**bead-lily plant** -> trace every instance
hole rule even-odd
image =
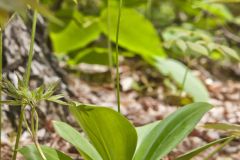
[[[89,160],[111,160],[115,159],[120,160],[156,160],[161,159],[174,149],[194,128],[204,114],[213,107],[207,103],[201,102],[190,104],[177,110],[162,121],[158,121],[141,127],[136,128],[123,116],[119,113],[109,108],[105,107],[90,105],[80,104],[76,102],[71,102],[69,105],[69,109],[73,116],[83,130],[87,137],[84,136],[75,129],[66,123],[58,121],[53,122],[56,132],[64,139],[73,145],[84,159]],[[234,138],[231,136],[210,143],[203,146],[181,156],[176,158],[178,160],[187,160],[192,158],[212,146],[221,143],[226,143]],[[73,160],[71,157],[59,151],[49,147],[41,146],[42,149],[47,159],[56,160]],[[18,150],[23,154],[26,160],[41,160],[41,156],[34,145],[29,145]]]

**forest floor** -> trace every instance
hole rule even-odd
[[[155,70],[137,58],[128,58],[123,60],[120,67],[121,77],[121,112],[137,126],[140,126],[154,121],[163,119],[178,108],[181,104],[179,93],[169,89],[172,82],[168,79],[164,78]],[[174,159],[175,156],[206,143],[225,136],[224,133],[203,129],[201,125],[207,122],[225,122],[229,123],[240,124],[240,64],[220,66],[205,59],[194,62],[191,66],[193,73],[203,81],[209,92],[210,96],[210,102],[214,107],[210,112],[205,115],[197,127],[184,142],[179,145],[166,159]],[[68,87],[73,90],[75,95],[78,95],[78,100],[84,103],[88,103],[109,106],[116,109],[116,104],[115,91],[109,75],[109,71],[104,67],[83,65],[80,65],[74,69],[81,73],[81,78],[74,76],[73,75]],[[55,133],[51,123],[52,120],[56,120],[57,115],[48,115],[45,125],[38,132],[40,143],[57,148],[71,155],[77,159],[81,159],[77,155],[77,151],[67,143],[65,142]],[[235,140],[213,158],[217,160],[238,160],[240,156],[240,140]],[[3,136],[6,136],[3,140],[3,160],[10,160],[14,137],[14,133],[9,122],[4,121],[4,131]],[[20,142],[23,145],[31,143],[31,139],[25,130]],[[185,94],[182,94],[184,100],[190,100]],[[68,121],[72,121],[71,116]],[[200,155],[198,159],[202,159]]]

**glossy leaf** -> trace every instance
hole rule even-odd
[[[114,159],[123,160],[131,160],[135,151],[136,146],[137,142],[137,134],[135,129],[131,123],[127,119],[117,112],[109,108],[102,107],[89,105],[73,105],[69,107],[71,112],[75,118],[89,138],[92,143],[99,153],[104,160],[110,160]]]
[[[133,52],[143,56],[152,55],[157,55],[164,56],[165,54],[164,50],[163,50],[161,42],[156,31],[150,21],[149,21],[142,15],[136,11],[137,10],[124,8],[122,10],[119,39],[119,45]],[[117,23],[116,18],[118,14],[117,10],[116,8],[112,8],[111,10],[110,8],[110,27],[111,25],[110,32],[110,39],[115,42],[116,29]],[[101,21],[100,25],[103,31],[106,35],[108,35],[107,10],[104,10],[101,16]]]
[[[217,144],[219,144],[228,140],[232,138],[233,137],[227,137],[225,138],[219,139],[215,141],[208,143],[205,145],[197,148],[185,154],[180,156],[177,158],[175,159],[178,160],[189,160],[194,157],[201,153],[202,152],[213,146]]]
[[[108,55],[109,57],[107,49],[103,48],[89,48],[82,50],[78,52],[77,52],[76,56],[75,56],[68,61],[68,64],[73,65],[79,64],[79,63],[96,64],[105,65],[109,65],[109,60]]]
[[[64,139],[70,143],[74,146],[76,147],[76,148],[85,159],[97,160],[101,160],[102,159],[101,157],[94,147],[90,144],[88,140],[81,135],[77,130],[73,128],[69,125],[63,122],[55,121],[54,122],[54,127],[57,133]]]
[[[139,146],[150,132],[151,132],[152,129],[157,126],[160,122],[158,121],[154,122],[153,122],[149,124],[139,127],[136,128],[138,137],[137,148],[139,147]]]
[[[180,62],[172,59],[168,59],[156,58],[156,60],[151,62],[150,63],[154,66],[163,74],[171,77],[180,85],[182,85],[182,84],[186,70],[186,66]],[[192,96],[195,102],[208,102],[209,96],[207,89],[205,87],[199,79],[198,79],[189,71],[187,75],[187,76],[184,87],[183,88],[188,94]]]
[[[61,152],[52,148],[44,146],[41,146],[41,150],[42,149],[45,156],[46,156],[47,160],[73,160],[73,159]],[[35,146],[36,145],[29,145],[20,149],[19,150],[20,153],[24,156],[25,160],[42,160],[41,156],[40,155]]]
[[[179,109],[175,112],[162,121],[155,127],[150,132],[143,141],[136,152],[134,158],[134,160],[154,160],[163,158],[165,156],[178,144],[193,130],[195,126],[206,112],[210,110],[212,107],[210,104],[201,102],[197,102],[199,103],[195,103],[191,104]]]
[[[73,16],[75,17],[69,22],[65,29],[60,32],[55,32],[55,30],[49,34],[52,40],[55,53],[65,53],[74,50],[79,49],[85,46],[98,38],[100,34],[100,30],[97,21],[90,19],[89,20],[88,25],[85,25],[81,23],[80,19],[82,19],[82,17],[79,12],[75,12]]]

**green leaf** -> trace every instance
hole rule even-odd
[[[143,56],[150,55],[157,55],[164,56],[165,54],[164,50],[163,50],[161,42],[158,36],[157,32],[154,28],[151,22],[149,21],[142,15],[138,12],[136,10],[132,9],[123,8],[122,11],[119,39],[119,45],[131,51]],[[116,33],[117,23],[116,18],[118,14],[117,9],[115,8],[111,8],[110,11],[110,39],[115,42],[116,38],[115,39]],[[107,36],[108,34],[108,18],[107,9],[102,12],[101,18],[100,25],[103,31]]]
[[[240,61],[240,57],[236,51],[226,46],[222,45],[220,45],[219,48],[220,52],[221,51],[230,57],[235,59],[239,61]]]
[[[77,55],[71,58],[68,62],[68,64],[73,65],[79,64],[79,63],[96,64],[105,65],[109,65],[109,60],[108,55],[109,57],[107,49],[103,48],[88,48],[81,51],[77,52]]]
[[[99,160],[103,159],[101,157],[94,147],[90,144],[88,140],[81,135],[77,130],[73,128],[69,125],[63,122],[58,121],[54,121],[54,127],[57,133],[64,139],[70,143],[74,146],[75,146],[78,151],[82,154],[85,159],[87,159],[84,155],[88,157],[93,160]]]
[[[127,119],[117,112],[109,108],[102,107],[89,105],[81,105],[75,106],[70,106],[70,110],[73,115],[84,131],[88,136],[90,140],[101,156],[105,160],[111,160],[115,159],[120,160],[131,160],[135,151],[136,146],[137,142],[137,134],[135,129],[131,123]]]
[[[227,6],[220,4],[207,3],[203,1],[201,2],[196,4],[194,7],[195,9],[196,7],[200,8],[205,11],[216,17],[214,18],[220,18],[224,20],[229,21],[233,19],[233,16],[231,12],[228,8]]]
[[[181,108],[163,120],[156,126],[152,129],[143,141],[136,152],[134,158],[134,160],[154,160],[163,158],[166,155],[190,133],[194,128],[204,114],[212,108],[210,104],[202,102],[197,102],[199,103],[194,103]]]
[[[194,55],[203,55],[208,56],[208,51],[205,47],[200,44],[191,42],[187,42],[188,47],[189,51],[190,52]]]
[[[185,42],[183,40],[179,39],[180,40],[176,40],[176,42],[175,42],[177,46],[182,52],[186,52],[187,48],[187,46]]]
[[[221,123],[207,123],[209,124],[205,124],[203,127],[205,128],[217,130],[226,131],[239,131],[240,133],[240,125],[233,124]]]
[[[232,138],[233,137],[228,137],[220,139],[219,139],[215,141],[208,143],[205,145],[197,148],[183,155],[182,155],[175,159],[178,160],[189,160],[202,152],[211,147],[215,145],[226,141]]]
[[[73,160],[73,159],[61,152],[52,148],[44,146],[41,146],[41,150],[42,149],[45,156],[46,156],[47,160]],[[36,145],[29,145],[24,147],[20,149],[19,148],[19,152],[24,156],[25,160],[42,160],[41,156],[40,155],[35,146]]]
[[[151,61],[148,60],[151,64],[157,68],[161,73],[167,76],[171,76],[179,85],[183,85],[182,84],[186,70],[186,66],[180,62],[172,59],[169,59],[155,58],[156,60],[151,62]],[[209,97],[207,89],[205,87],[199,79],[198,79],[189,71],[187,75],[187,76],[184,87],[183,88],[187,93],[193,97],[195,103],[196,102],[208,102]]]
[[[146,137],[151,131],[151,130],[159,124],[159,121],[155,121],[157,122],[153,122],[149,124],[139,127],[136,128],[138,137],[137,147],[137,149]]]
[[[54,49],[55,52],[60,53],[66,53],[73,50],[79,49],[85,46],[99,37],[100,33],[100,29],[98,23],[95,19],[88,19],[88,22],[85,22],[85,25],[81,23],[82,15],[76,11],[75,11],[72,19],[66,27],[65,29],[60,32],[55,32],[55,28],[51,33],[50,31],[50,36],[52,40]]]

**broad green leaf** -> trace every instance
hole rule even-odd
[[[239,131],[240,133],[240,125],[233,124],[221,123],[207,123],[209,124],[205,124],[203,127],[205,128],[217,130],[226,131]]]
[[[224,20],[225,20],[229,21],[233,19],[233,16],[229,9],[224,5],[220,4],[210,4],[205,2],[202,2],[198,3],[194,6],[197,7],[198,7],[207,12],[211,14],[217,16],[215,17],[222,18]]]
[[[79,20],[83,17],[76,11],[74,14],[73,18],[66,27],[65,29],[60,32],[50,32],[50,36],[52,40],[54,49],[55,52],[60,53],[65,53],[74,50],[79,49],[85,46],[99,37],[100,33],[100,29],[98,23],[96,19],[89,19],[89,21],[84,24]],[[87,23],[88,25],[85,24]]]
[[[165,54],[164,50],[163,50],[161,42],[156,31],[150,21],[149,21],[142,15],[136,11],[137,10],[124,8],[123,7],[122,12],[120,27],[119,40],[119,45],[122,47],[127,49],[140,55],[146,56],[149,55],[157,55],[164,56]],[[111,8],[110,11],[110,30],[109,32],[108,29],[108,25],[107,10],[104,10],[101,16],[101,18],[100,25],[103,31],[107,36],[110,31],[110,38],[110,39],[115,42],[116,38],[117,17],[118,13],[116,8]]]
[[[136,146],[137,142],[137,134],[135,129],[131,123],[127,119],[117,112],[109,108],[102,107],[89,105],[70,105],[70,110],[73,115],[84,131],[88,136],[90,140],[101,156],[105,160],[111,160],[115,159],[120,160],[131,160],[135,151]]]
[[[190,52],[194,55],[203,55],[208,56],[208,51],[205,47],[200,44],[191,42],[187,42],[189,52]]]
[[[143,142],[144,138],[146,138],[146,136],[150,133],[153,128],[159,124],[159,121],[155,121],[157,122],[153,122],[149,124],[139,127],[136,128],[138,137],[137,147],[137,149],[142,142]]]
[[[175,42],[178,47],[182,52],[186,52],[187,48],[187,46],[185,42],[183,40],[179,39],[180,40],[176,40],[176,42]]]
[[[75,18],[79,16],[79,17],[76,22],[80,21],[78,20],[83,18],[82,17],[82,16],[77,14],[76,11],[77,10],[66,8],[68,9],[62,9],[60,10],[55,12],[54,15],[64,23],[64,25],[58,25],[54,23],[49,23],[49,28],[47,28],[51,31],[49,32],[53,32],[55,33],[60,32],[66,28],[71,21]]]
[[[69,125],[63,122],[58,121],[54,121],[54,127],[57,133],[64,139],[70,143],[74,146],[75,146],[78,151],[82,154],[84,158],[87,159],[88,159],[89,156],[89,159],[93,160],[99,160],[103,159],[101,157],[94,147],[90,144],[88,140],[81,135],[77,130],[73,128]],[[88,156],[86,158],[85,156],[83,155]]]
[[[134,158],[134,160],[154,160],[163,158],[165,156],[191,132],[202,117],[205,113],[211,109],[212,107],[210,104],[202,102],[197,102],[199,103],[193,103],[179,109],[165,119],[161,121],[158,125],[153,128],[143,141],[136,152]]]
[[[235,59],[239,61],[240,61],[240,57],[236,51],[226,46],[220,45],[219,48],[220,52],[221,51],[230,57]]]
[[[186,70],[186,66],[180,62],[172,59],[170,59],[154,58],[157,60],[150,62],[152,61],[149,61],[152,65],[156,67],[161,73],[167,76],[171,76],[179,85],[182,85],[184,78],[184,77]],[[207,90],[200,80],[198,79],[189,71],[183,88],[187,93],[193,97],[195,103],[196,102],[207,102],[209,98],[208,92]]]
[[[46,156],[47,160],[73,160],[73,159],[61,152],[52,148],[44,146],[41,146],[41,150],[42,149],[45,156]],[[40,155],[35,146],[36,145],[29,145],[24,147],[20,149],[19,148],[19,152],[24,156],[25,160],[42,160],[41,156]]]
[[[217,144],[219,144],[228,140],[232,138],[233,137],[227,137],[225,138],[219,139],[215,141],[208,143],[205,145],[192,150],[192,151],[189,152],[185,154],[180,156],[177,158],[175,159],[178,160],[189,160],[196,156],[207,149]]]
[[[105,65],[109,65],[109,57],[107,49],[103,48],[89,48],[82,50],[78,52],[77,52],[76,56],[70,58],[68,62],[68,64],[73,65],[79,64],[79,63],[96,64]],[[115,55],[114,53],[113,56]]]

